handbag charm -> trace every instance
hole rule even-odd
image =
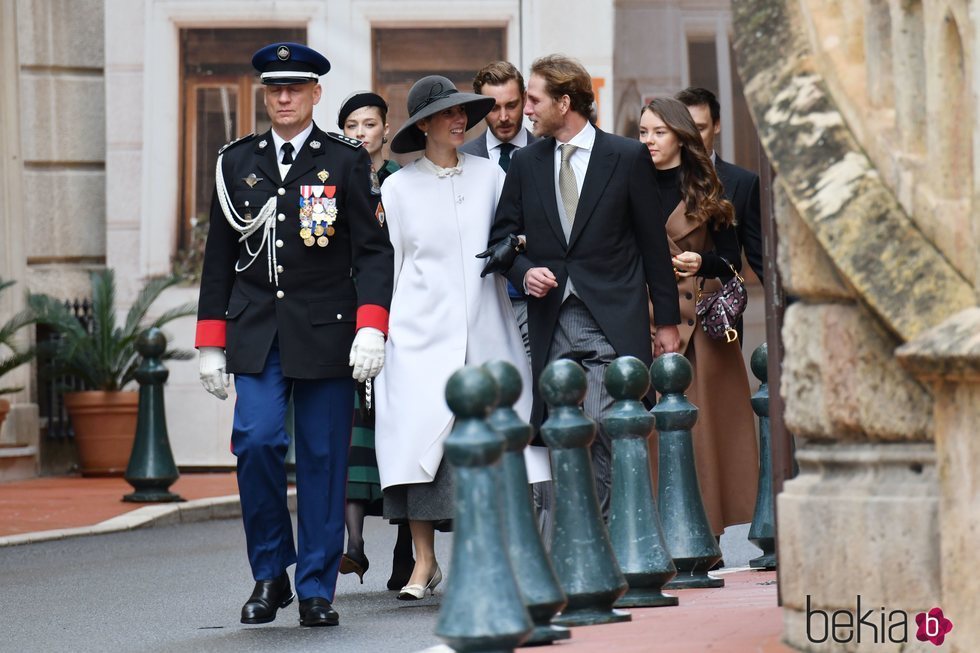
[[[735,325],[747,306],[747,294],[744,284],[744,280],[735,269],[733,265],[722,257],[723,261],[728,265],[734,276],[717,291],[707,294],[702,293],[704,282],[702,278],[698,292],[698,298],[696,306],[696,313],[703,329],[711,339],[733,342],[737,340],[738,336]]]

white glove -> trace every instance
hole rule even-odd
[[[205,390],[223,401],[228,395],[226,389],[229,385],[229,377],[226,371],[226,358],[224,350],[219,347],[199,347],[199,369],[201,382]]]
[[[349,358],[349,365],[353,366],[352,377],[359,382],[363,382],[369,378],[375,377],[381,370],[384,362],[385,352],[385,342],[384,335],[380,330],[370,327],[363,327],[356,332]]]

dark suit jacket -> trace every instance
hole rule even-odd
[[[594,144],[568,244],[565,239],[558,212],[555,185],[554,138],[543,139],[517,151],[512,159],[498,205],[489,243],[493,244],[512,234],[527,234],[526,251],[518,256],[507,276],[516,287],[522,288],[525,274],[531,267],[549,267],[560,284],[542,299],[528,298],[528,324],[533,374],[538,379],[544,367],[557,321],[567,277],[573,278],[577,295],[587,306],[618,355],[633,355],[649,365],[652,361],[647,297],[652,299],[660,325],[677,324],[680,320],[678,295],[665,232],[665,213],[661,205],[649,151],[640,142],[597,130]],[[539,423],[544,411],[535,389],[534,420]]]
[[[758,175],[748,170],[724,161],[716,154],[715,163],[716,171],[723,185],[726,198],[733,204],[736,217],[738,238],[749,264],[760,280],[764,282],[763,253],[760,202],[760,188]]]
[[[377,218],[378,196],[371,196],[370,161],[363,147],[346,144],[324,133],[315,126],[281,182],[271,132],[241,140],[225,150],[221,166],[231,202],[240,215],[257,214],[270,197],[276,197],[276,235],[283,246],[275,248],[279,266],[278,285],[269,279],[266,244],[252,265],[236,274],[235,267],[243,268],[252,258],[237,232],[228,224],[215,196],[212,205],[202,276],[198,313],[198,346],[225,346],[229,373],[259,373],[263,368],[273,340],[278,337],[283,374],[288,377],[310,379],[350,376],[348,357],[356,326],[375,326],[385,331],[393,284],[393,253],[386,224]],[[300,186],[323,186],[324,196],[336,199],[337,217],[327,246],[306,246],[299,232]],[[247,243],[252,252],[260,250],[262,228]],[[251,186],[245,180],[252,174],[260,179]],[[206,329],[202,340],[202,324],[213,329]]]
[[[489,158],[489,153],[487,148],[486,131],[477,137],[469,141],[457,149],[462,153],[469,154],[483,158]],[[527,134],[527,144],[528,146],[539,140],[526,127],[524,130]]]

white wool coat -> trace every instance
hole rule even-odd
[[[432,482],[442,459],[443,445],[450,432],[454,418],[445,401],[445,386],[450,376],[463,365],[478,365],[497,358],[509,361],[520,371],[524,390],[514,409],[526,421],[531,411],[531,375],[515,316],[506,292],[505,280],[497,274],[479,277],[485,261],[475,256],[485,249],[504,175],[498,166],[488,160],[459,154],[461,173],[438,177],[436,166],[422,158],[388,177],[382,189],[382,201],[394,251],[394,284],[384,365],[374,384],[376,408],[375,443],[381,486]],[[529,447],[525,455],[531,483],[551,478],[546,448]]]

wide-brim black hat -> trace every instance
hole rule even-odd
[[[491,111],[495,104],[495,98],[471,93],[459,92],[448,78],[437,75],[430,75],[419,80],[413,85],[408,94],[407,106],[410,116],[406,122],[396,133],[391,142],[391,150],[396,153],[406,153],[424,149],[426,140],[423,133],[416,125],[417,121],[424,119],[448,108],[460,105],[464,106],[467,114],[467,131],[475,126]]]

